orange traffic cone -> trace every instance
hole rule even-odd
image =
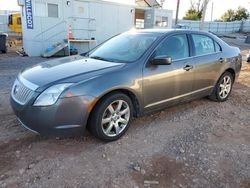
[[[71,25],[69,25],[68,39],[73,39],[73,34]]]

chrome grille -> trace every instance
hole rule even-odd
[[[23,105],[27,103],[31,98],[33,94],[33,91],[27,87],[17,79],[16,80],[13,86],[11,94],[13,99],[18,103]]]

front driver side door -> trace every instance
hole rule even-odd
[[[150,58],[143,71],[143,83],[144,103],[144,107],[146,111],[154,110],[155,108],[159,108],[167,106],[177,102],[183,97],[187,95],[193,91],[193,85],[194,73],[193,75],[194,65],[192,59],[190,56],[189,44],[187,34],[176,34],[168,37],[161,42],[155,50]],[[172,64],[168,65],[151,65],[149,60],[157,56],[168,56],[172,58]]]

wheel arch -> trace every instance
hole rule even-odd
[[[90,118],[91,114],[96,106],[101,102],[103,98],[109,95],[116,93],[121,93],[126,95],[130,98],[133,105],[133,110],[134,108],[133,115],[134,117],[138,117],[141,112],[141,108],[140,110],[141,103],[138,96],[134,93],[136,92],[131,91],[131,89],[125,88],[116,88],[111,90],[110,90],[104,93],[97,97],[97,100],[93,106],[93,107],[89,113],[89,116]]]
[[[226,69],[223,73],[224,75],[224,72],[228,72],[232,74],[233,78],[233,81],[234,83],[236,74],[235,70],[233,68],[230,68]]]
[[[218,76],[219,76],[215,81],[213,85],[216,86],[216,85],[220,79],[222,75],[226,72],[228,72],[232,74],[233,78],[233,83],[235,81],[236,73],[234,69],[230,67],[221,72]]]

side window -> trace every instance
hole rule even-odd
[[[215,48],[215,52],[221,52],[222,50],[221,51],[221,46],[216,42],[214,41]]]
[[[168,56],[175,60],[181,59],[189,57],[189,49],[188,42],[186,34],[181,34],[179,35],[170,36],[160,44],[156,50],[154,56]]]
[[[195,55],[203,55],[215,52],[215,48],[213,39],[212,39],[209,37],[204,35],[196,34],[192,34],[193,41],[194,43],[195,51]]]
[[[57,18],[59,17],[58,9],[58,5],[56,4],[54,4],[48,3],[48,17],[52,17]]]
[[[11,15],[9,15],[8,23],[9,25],[13,25],[13,18],[12,20],[13,16]]]

